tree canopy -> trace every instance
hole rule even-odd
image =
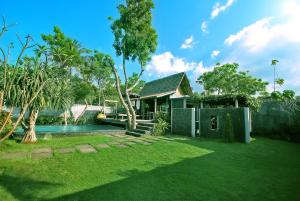
[[[235,63],[229,63],[222,65],[216,65],[212,71],[203,73],[198,79],[198,82],[203,85],[204,89],[209,94],[214,94],[223,95],[228,94],[239,95],[237,94],[254,95],[264,93],[269,82],[263,82],[260,78],[256,78],[250,75],[248,71],[244,72],[239,70],[238,72],[239,64]]]

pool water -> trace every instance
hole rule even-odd
[[[68,126],[60,125],[38,125],[35,127],[36,133],[81,133],[103,131],[120,131],[125,129],[123,128],[110,125],[66,125]],[[22,133],[24,132],[22,128],[18,128],[16,131],[16,133]]]

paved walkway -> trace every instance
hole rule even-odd
[[[31,151],[31,153],[23,151],[0,153],[0,159],[10,159],[14,160],[27,159],[31,158],[32,159],[37,159],[48,158],[53,157],[56,153],[63,154],[68,154],[76,152],[76,151],[84,154],[95,153],[99,152],[100,150],[107,149],[114,147],[122,149],[132,147],[138,144],[143,145],[150,145],[158,141],[167,143],[173,141],[174,139],[166,137],[153,137],[155,136],[136,137],[119,134],[115,134],[111,135],[106,135],[110,137],[112,141],[105,143],[95,145],[85,144],[78,144],[74,146],[57,148],[58,149],[53,149],[49,147],[37,148]]]

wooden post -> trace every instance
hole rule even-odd
[[[203,109],[203,102],[200,103],[200,108]]]

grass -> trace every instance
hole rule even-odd
[[[299,200],[300,194],[299,188],[300,184],[300,145],[286,142],[261,138],[256,139],[249,145],[238,143],[227,144],[217,140],[179,138],[172,143],[156,142],[151,145],[134,145],[130,148],[119,149],[114,147],[91,154],[74,153],[66,155],[55,154],[53,158],[37,160],[0,160],[0,200],[68,200],[73,201],[80,200],[157,200],[202,200],[206,201],[219,200],[273,200],[288,201]],[[96,144],[108,142],[113,139],[105,136],[81,136],[79,137],[70,137],[54,138],[49,141],[43,141],[35,145],[22,145],[12,141],[8,141],[0,145],[0,153],[21,150],[30,150],[36,147],[51,147],[55,148],[87,143]]]

